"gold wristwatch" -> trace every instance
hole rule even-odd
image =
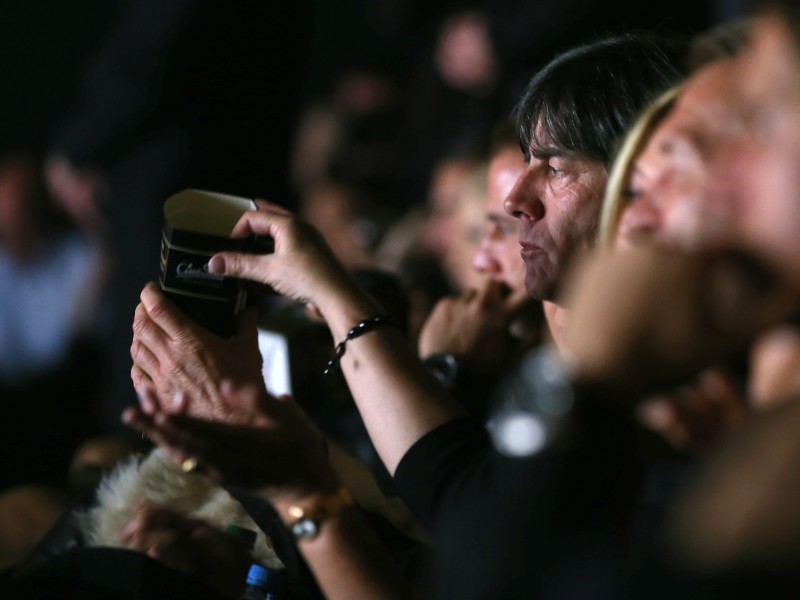
[[[312,501],[305,505],[291,505],[287,511],[290,518],[287,526],[297,540],[311,540],[317,537],[325,520],[337,515],[345,508],[354,504],[353,498],[346,488],[342,486],[332,495],[319,496]]]

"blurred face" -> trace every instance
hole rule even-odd
[[[512,289],[519,289],[524,285],[525,275],[525,265],[521,258],[519,248],[519,221],[504,211],[504,203],[526,166],[523,155],[518,148],[510,147],[499,151],[490,161],[488,173],[488,195],[486,207],[486,226],[479,248],[474,257],[474,267],[480,271],[488,273],[493,279],[504,283]]]
[[[621,216],[617,241],[621,247],[643,241],[669,247],[690,250],[719,245],[731,234],[731,204],[711,190],[718,184],[711,173],[729,146],[744,135],[742,111],[739,103],[733,101],[738,66],[734,60],[724,60],[703,69],[689,82],[671,110],[656,129],[635,164],[628,192],[630,203]]]
[[[311,224],[320,231],[335,255],[348,269],[371,266],[372,260],[365,240],[356,225],[359,218],[354,192],[346,187],[335,184],[323,184],[310,188],[302,199],[303,217]]]
[[[525,287],[533,299],[550,300],[554,298],[563,273],[577,252],[593,246],[597,231],[600,206],[607,176],[604,164],[554,146],[541,146],[533,144],[528,149],[525,168],[505,202],[505,211],[520,221],[519,242],[525,267]],[[537,133],[539,140],[548,138]]]
[[[428,247],[440,258],[452,252],[453,248],[458,244],[461,234],[458,221],[459,195],[466,180],[476,168],[473,163],[456,159],[444,162],[437,168],[432,181],[429,196],[430,215],[425,235],[425,241]]]
[[[800,138],[800,61],[795,41],[785,23],[775,15],[768,15],[757,20],[750,46],[741,58],[740,95],[746,108],[746,123],[751,134],[748,143],[731,147],[725,164],[720,164],[716,176],[723,185],[723,192],[738,212],[737,231],[744,243],[780,267],[795,281],[800,280]]]
[[[485,190],[473,188],[470,184],[458,194],[459,201],[454,217],[454,228],[456,235],[453,245],[443,257],[443,264],[448,277],[459,290],[467,290],[477,286],[481,277],[474,268],[472,262],[481,241],[484,228],[484,209],[486,202]]]

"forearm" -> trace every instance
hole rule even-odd
[[[391,599],[412,597],[410,585],[402,576],[385,550],[359,514],[357,507],[351,506],[326,520],[316,538],[298,541],[298,547],[326,598],[330,600],[360,598]],[[286,515],[286,507],[275,506],[281,516]]]
[[[400,331],[392,327],[382,327],[348,342],[340,366],[375,447],[390,473],[394,473],[398,463],[412,445],[428,432],[442,424],[466,414],[463,408],[444,391],[423,366]],[[334,340],[341,341],[356,323],[382,313],[382,309],[365,294],[355,289],[345,289],[330,296],[330,301],[321,309],[331,330]]]

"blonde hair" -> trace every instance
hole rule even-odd
[[[635,160],[649,140],[655,130],[671,109],[684,87],[684,82],[665,92],[646,108],[627,135],[618,152],[610,172],[601,210],[599,237],[599,247],[610,248],[614,242],[621,215],[628,203],[626,194]]]

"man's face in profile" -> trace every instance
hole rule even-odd
[[[542,145],[532,142],[526,154],[526,166],[505,202],[505,211],[520,220],[519,242],[525,266],[525,286],[532,298],[542,300],[553,300],[565,270],[576,253],[593,246],[598,227],[600,209],[608,172],[602,163],[569,151],[555,144]],[[549,136],[539,131],[536,140],[547,140]]]
[[[489,164],[486,215],[486,227],[480,247],[474,258],[473,263],[476,269],[488,273],[493,279],[504,283],[512,290],[522,289],[525,277],[525,266],[520,256],[519,235],[519,220],[507,214],[504,209],[504,204],[519,177],[527,165],[518,147],[509,146],[494,154]]]

